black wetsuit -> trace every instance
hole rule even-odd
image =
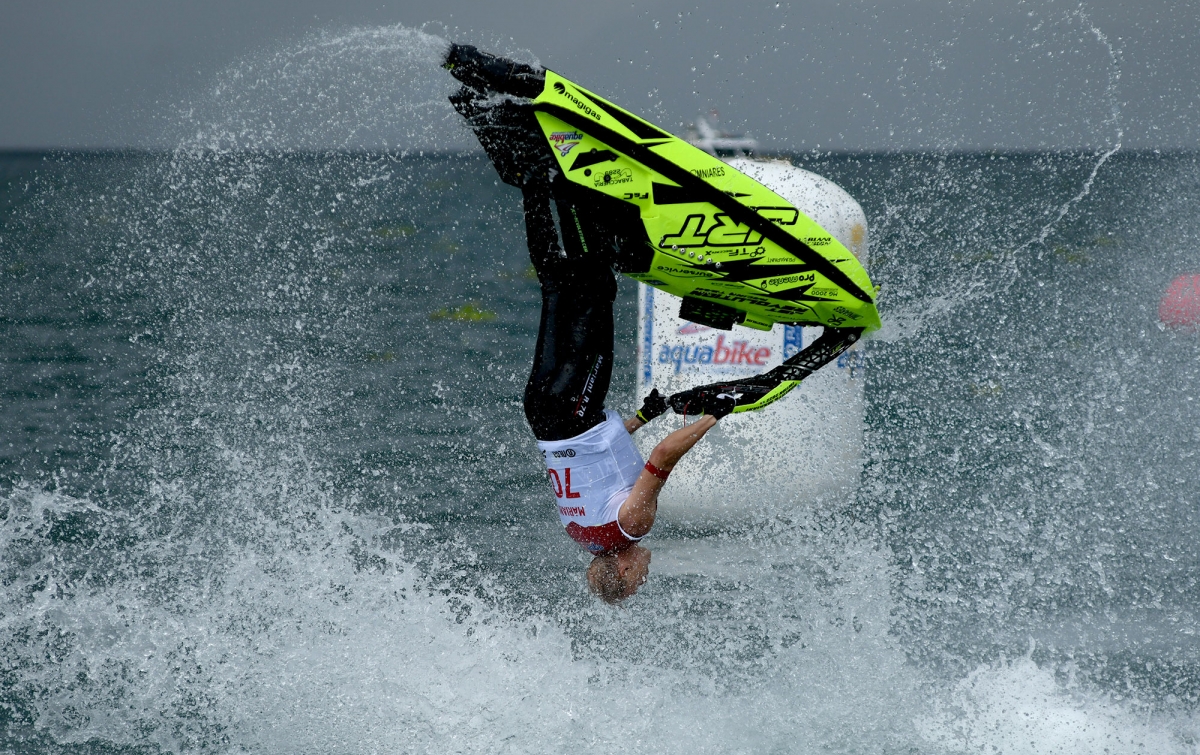
[[[524,402],[525,414],[537,440],[561,440],[577,436],[604,421],[604,402],[610,385],[613,356],[613,304],[617,290],[613,270],[596,249],[585,251],[577,235],[564,232],[561,245],[551,216],[548,182],[538,181],[523,187],[527,237],[531,260],[542,288],[542,311],[532,371],[525,389]],[[559,200],[560,218],[569,214],[570,206]]]

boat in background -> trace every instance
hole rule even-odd
[[[758,151],[758,142],[753,137],[725,132],[719,129],[719,113],[714,109],[706,116],[699,116],[689,129],[686,138],[689,143],[715,156],[726,158],[741,156],[751,156]]]

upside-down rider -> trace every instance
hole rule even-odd
[[[638,543],[654,525],[659,493],[674,466],[726,414],[769,393],[785,381],[802,379],[852,345],[860,330],[827,328],[824,336],[771,372],[726,383],[703,386],[666,397],[653,390],[634,417],[624,420],[605,406],[613,362],[615,276],[623,246],[647,243],[597,207],[594,199],[572,188],[562,177],[528,103],[544,86],[544,70],[483,53],[468,45],[451,45],[444,65],[464,85],[450,100],[475,133],[503,181],[522,190],[528,249],[542,290],[542,311],[532,370],[524,394],[524,410],[547,467],[547,473],[567,534],[594,556],[586,574],[591,590],[609,603],[631,596],[646,579],[651,553]],[[702,415],[696,421],[667,435],[643,462],[631,434],[669,409],[684,415]],[[557,211],[561,235],[555,225],[552,203]]]

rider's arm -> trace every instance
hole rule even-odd
[[[659,493],[666,480],[643,468],[627,500],[622,504],[617,518],[623,531],[631,537],[641,537],[649,532],[655,521]],[[669,434],[654,448],[649,457],[649,464],[667,474],[679,461],[717,422],[717,417],[706,415],[695,422]]]

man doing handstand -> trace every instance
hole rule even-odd
[[[613,271],[603,260],[584,252],[571,234],[563,234],[569,245],[565,250],[558,245],[544,185],[525,185],[526,224],[530,253],[542,290],[542,310],[534,361],[524,398],[525,413],[543,455],[560,516],[568,534],[596,557],[588,569],[588,585],[600,596],[611,603],[631,595],[646,578],[651,553],[636,543],[652,530],[659,492],[678,461],[733,407],[733,402],[668,435],[654,448],[645,464],[632,439],[632,433],[666,410],[666,400],[654,392],[635,416],[623,422],[615,411],[603,408],[611,377],[613,353],[613,303],[617,289]]]
[[[489,55],[468,46],[452,45],[444,64],[464,85],[450,100],[470,125],[503,181],[522,190],[528,249],[542,289],[542,311],[533,367],[524,395],[524,411],[542,452],[562,523],[570,536],[595,556],[587,572],[591,589],[610,603],[631,596],[646,577],[651,553],[637,544],[654,526],[658,495],[674,465],[721,419],[739,404],[771,396],[777,387],[796,384],[855,342],[863,328],[828,328],[812,345],[769,372],[728,383],[701,386],[666,397],[652,391],[635,417],[625,421],[604,406],[612,372],[613,338],[614,267],[624,273],[646,255],[647,240],[631,206],[582,190],[563,177],[529,103],[546,86],[544,70]],[[666,436],[643,463],[630,435],[669,407],[681,414],[703,415],[695,422]]]

